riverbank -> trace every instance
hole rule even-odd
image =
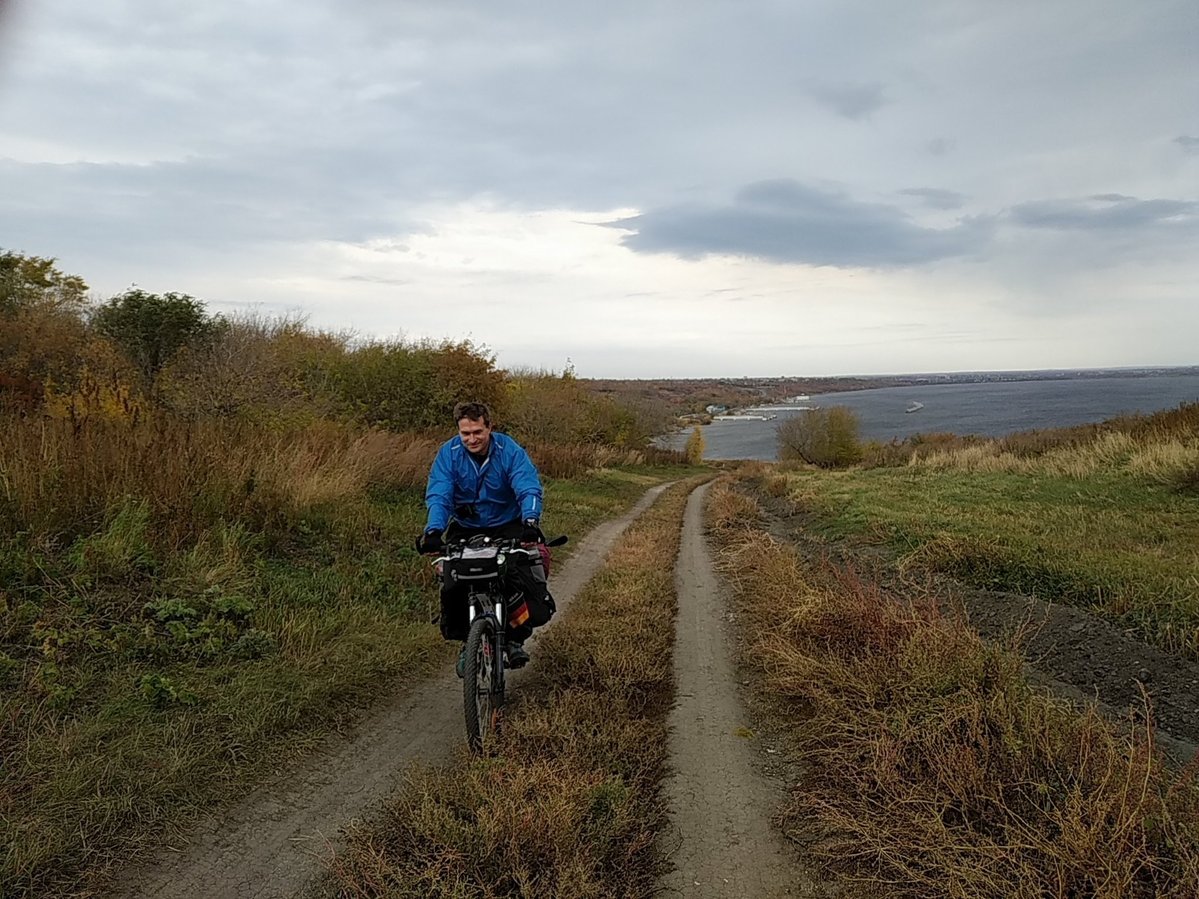
[[[889,442],[920,434],[954,433],[961,435],[999,436],[1024,430],[1057,428],[1099,422],[1121,414],[1148,413],[1199,400],[1199,373],[1186,369],[1153,374],[975,383],[914,385],[812,395],[810,405],[848,407],[858,415],[862,439]],[[705,460],[777,460],[777,424],[803,411],[778,408],[778,420],[715,421],[704,426]],[[658,445],[677,450],[685,443],[687,431],[661,437]],[[923,406],[913,414],[907,412],[915,401]]]

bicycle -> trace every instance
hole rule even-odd
[[[520,625],[521,605],[508,609],[512,598],[505,582],[508,571],[517,556],[540,559],[540,549],[526,547],[516,538],[476,535],[466,539],[448,542],[444,553],[433,561],[440,576],[450,582],[467,584],[468,619],[469,627],[464,649],[465,667],[463,676],[464,708],[468,745],[477,753],[485,752],[494,736],[505,699],[505,633],[510,620]],[[545,542],[548,547],[562,546],[568,539],[565,535]]]

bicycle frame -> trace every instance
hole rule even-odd
[[[527,549],[514,539],[477,536],[449,544],[445,554],[434,561],[441,575],[466,588],[468,623],[468,635],[464,650],[466,657],[463,688],[468,742],[475,751],[484,751],[498,722],[498,714],[504,703],[506,676],[505,655],[508,591],[505,583],[511,557],[518,554],[528,557],[538,556],[540,551]]]

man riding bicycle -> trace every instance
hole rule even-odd
[[[453,412],[459,433],[441,446],[431,467],[426,492],[427,524],[416,546],[421,553],[439,554],[448,542],[480,535],[521,539],[525,543],[545,543],[540,527],[543,491],[537,470],[527,452],[510,436],[493,431],[490,410],[483,402],[458,403]],[[509,576],[509,587],[528,603],[529,618],[517,627],[509,626],[506,647],[509,668],[520,668],[530,660],[523,644],[535,627],[547,622],[553,613],[553,602],[548,593],[544,566],[539,559],[516,567]],[[441,631],[446,640],[465,640],[469,627],[464,587],[443,581],[441,587]],[[457,674],[463,676],[463,657],[460,653]]]

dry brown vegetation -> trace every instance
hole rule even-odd
[[[723,547],[721,567],[734,586],[750,647],[745,655],[803,759],[805,773],[779,823],[868,895],[915,897],[1180,897],[1199,896],[1199,795],[1195,766],[1179,773],[1166,767],[1155,747],[1152,724],[1143,719],[1123,728],[1036,691],[1023,679],[1021,657],[1010,648],[985,644],[960,618],[944,614],[932,600],[911,601],[884,593],[845,569],[812,568],[756,527],[756,504],[725,485],[713,493],[709,522]]]
[[[672,564],[677,552],[683,506],[694,482],[672,488],[630,529],[599,575],[572,604],[568,616],[540,639],[534,657],[538,679],[522,684],[503,726],[497,748],[490,758],[463,758],[445,770],[417,770],[377,824],[356,829],[348,849],[331,861],[338,896],[347,897],[619,897],[652,895],[663,865],[656,839],[666,815],[660,789],[666,765],[666,720],[673,692],[671,651],[675,608]]]
[[[101,528],[109,512],[131,499],[145,504],[150,517],[152,539],[165,550],[193,541],[216,522],[231,515],[263,526],[276,521],[286,524],[292,513],[319,503],[353,500],[373,486],[397,487],[422,485],[436,444],[418,436],[356,429],[330,422],[299,428],[268,430],[246,421],[214,419],[191,423],[164,417],[139,427],[101,419],[76,423],[54,418],[11,418],[0,434],[0,502],[11,528],[62,544]]]

